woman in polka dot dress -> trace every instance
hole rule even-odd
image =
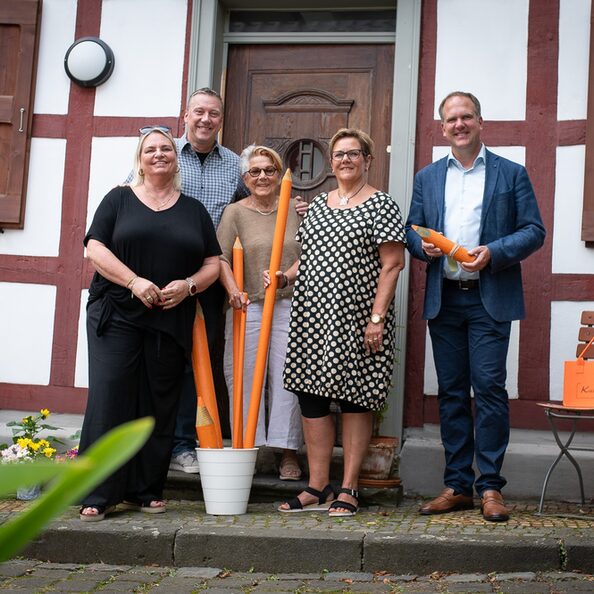
[[[285,388],[297,394],[301,410],[310,474],[308,487],[296,497],[280,506],[279,512],[326,511],[332,516],[351,516],[358,511],[358,475],[372,432],[372,412],[383,406],[390,388],[394,357],[394,294],[399,274],[404,266],[405,233],[399,209],[392,197],[367,184],[367,173],[373,158],[373,142],[367,134],[357,129],[340,129],[330,141],[331,166],[338,185],[337,189],[314,197],[296,236],[302,247],[300,259],[284,273],[290,283],[295,282],[284,376]],[[344,473],[341,487],[336,494],[329,483],[329,469],[335,438],[335,426],[329,408],[332,400],[338,404],[342,413],[342,437],[344,457]]]

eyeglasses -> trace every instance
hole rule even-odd
[[[353,161],[359,158],[364,153],[363,149],[355,149],[344,152],[345,151],[339,151],[333,152],[331,156],[332,160],[339,161],[343,160],[345,156],[350,160]]]
[[[268,177],[272,177],[278,171],[274,166],[269,166],[265,168],[260,168],[256,167],[249,169],[247,172],[250,176],[255,178],[259,177],[262,171]]]
[[[148,134],[153,131],[158,131],[167,134],[171,133],[171,128],[166,126],[160,125],[151,125],[149,126],[141,127],[139,130],[140,135],[144,135]]]

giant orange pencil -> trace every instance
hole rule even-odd
[[[204,316],[200,303],[196,300],[196,311],[193,329],[192,363],[196,390],[198,397],[197,407],[196,428],[200,448],[223,448],[222,436],[209,353]],[[209,421],[208,416],[212,421],[212,426]]]
[[[242,309],[234,309],[233,314],[233,413],[232,448],[243,448],[243,372],[245,337],[245,324],[246,312]],[[243,248],[239,237],[237,237],[232,250],[233,275],[237,286],[240,292],[243,292],[244,285],[243,252]]]
[[[476,257],[468,254],[467,250],[463,247],[442,235],[434,230],[416,225],[412,225],[413,230],[427,243],[430,243],[441,250],[446,256],[449,256],[460,262],[470,263],[474,261]]]
[[[244,447],[253,448],[254,444],[266,363],[278,281],[276,274],[280,266],[292,186],[291,179],[291,173],[288,168],[282,181],[269,267],[270,283],[266,290],[262,314],[262,320],[254,369],[244,443]]]

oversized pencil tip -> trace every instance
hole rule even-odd
[[[291,174],[291,170],[289,169],[287,169],[283,177],[283,181],[286,180],[291,180],[292,178]]]
[[[242,249],[242,245],[239,236],[237,236],[233,246],[234,249]]]

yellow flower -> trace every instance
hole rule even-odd
[[[41,445],[41,443],[40,442],[36,442],[29,440],[31,442],[27,445],[35,452],[36,452],[40,449]]]
[[[49,447],[47,447],[43,449],[43,454],[44,454],[46,458],[50,458],[56,453],[56,449]]]
[[[50,412],[48,409],[44,408],[45,409],[41,409],[40,414],[41,414],[43,418],[47,418],[50,414]]]
[[[49,447],[50,445],[48,441],[44,439],[42,439],[38,441],[39,445],[45,447]]]
[[[18,438],[17,440],[17,444],[22,448],[26,448],[30,446],[31,440],[28,438]]]

